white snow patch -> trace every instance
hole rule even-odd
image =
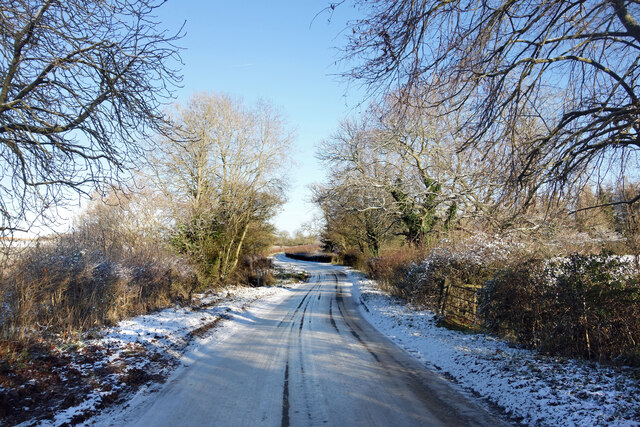
[[[275,305],[291,292],[285,287],[266,287],[254,288],[237,286],[214,292],[195,296],[199,302],[196,306],[168,308],[151,314],[139,316],[119,322],[115,327],[105,329],[101,338],[86,342],[107,348],[108,356],[100,365],[122,363],[124,372],[138,369],[155,374],[167,375],[181,366],[184,367],[191,362],[188,350],[193,340],[191,334],[200,328],[205,328],[215,322],[220,322],[215,329],[198,339],[221,341],[232,335],[237,328],[237,322],[229,321],[238,316],[242,316],[249,306],[258,311],[269,308],[262,306],[268,303],[256,303],[257,300],[265,300]],[[123,388],[115,377],[109,390],[96,390],[89,395],[79,404],[56,413],[53,419],[40,421],[35,424],[41,426],[61,426],[72,422],[73,418],[85,414],[97,414],[104,397]],[[74,366],[89,378],[98,366],[91,365]],[[143,385],[136,395],[143,399],[146,393],[155,389],[157,385]],[[154,364],[153,359],[167,359],[170,363]],[[28,421],[19,425],[34,425],[33,421]],[[131,357],[131,353],[138,353],[139,357]],[[93,423],[95,419],[89,419],[87,423]]]

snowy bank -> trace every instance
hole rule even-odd
[[[67,392],[74,399],[65,398],[66,403],[52,402],[52,407],[46,411],[40,411],[36,418],[23,422],[20,426],[57,426],[78,424],[84,421],[93,422],[93,418],[111,404],[126,405],[136,391],[141,398],[156,390],[167,377],[189,363],[189,358],[185,356],[203,340],[222,340],[233,333],[236,317],[243,317],[246,310],[258,301],[278,301],[290,293],[286,287],[270,287],[252,288],[239,286],[196,296],[198,302],[195,306],[169,308],[150,314],[121,321],[114,327],[95,332],[99,338],[81,340],[74,344],[73,352],[78,353],[68,365],[58,368],[60,377],[70,377],[69,372],[73,372],[73,377],[82,379],[82,387],[76,382],[69,382]],[[92,384],[87,391],[87,382]],[[63,348],[59,352],[70,352]]]

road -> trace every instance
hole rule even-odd
[[[346,426],[502,425],[502,422],[453,389],[447,382],[425,368],[379,333],[362,318],[351,296],[351,284],[341,268],[326,264],[297,262],[312,274],[311,280],[291,290],[290,295],[270,309],[258,313],[246,312],[237,331],[221,342],[201,346],[188,367],[175,376],[157,393],[151,395],[152,402],[129,409],[122,420],[110,423],[145,426],[186,426],[209,425],[242,426]]]

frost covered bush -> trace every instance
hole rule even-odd
[[[480,311],[489,330],[523,345],[548,353],[602,360],[614,360],[636,365],[640,364],[640,291],[638,273],[622,258],[604,252],[599,255],[573,255],[548,261],[533,259],[506,267],[487,282],[482,294]]]
[[[484,234],[480,234],[455,245],[445,240],[440,246],[433,249],[419,265],[414,273],[417,277],[411,292],[411,299],[415,302],[430,307],[442,315],[446,315],[450,300],[455,299],[456,292],[465,293],[457,299],[469,300],[468,304],[472,304],[473,293],[522,250],[522,245],[503,239],[492,237]],[[476,310],[468,306],[465,310]]]
[[[479,294],[479,302],[478,313],[483,320],[487,330],[522,345],[529,347],[539,347],[543,332],[543,317],[548,311],[551,302],[548,298],[548,289],[549,283],[546,270],[546,260],[532,257],[506,265],[487,281]]]
[[[572,255],[565,260],[555,261],[548,266],[551,283],[549,299],[552,303],[550,312],[546,316],[553,315],[546,323],[545,338],[540,345],[545,351],[577,355],[592,359],[620,359],[640,363],[640,289],[639,276],[627,262],[604,251],[601,255]]]
[[[551,259],[519,242],[483,235],[478,235],[457,244],[445,241],[417,262],[415,255],[409,256],[400,252],[373,260],[370,264],[370,271],[385,289],[413,303],[429,308],[449,322],[476,329],[485,329],[520,345],[538,349],[545,353],[640,365],[640,276],[629,259],[604,252],[599,255],[573,255]]]
[[[175,302],[187,301],[198,284],[191,267],[167,250],[158,242],[153,249],[151,245],[106,253],[98,249],[94,239],[79,238],[75,235],[68,235],[48,244],[33,248],[19,257],[1,279],[3,309],[0,313],[0,338],[18,339],[41,333],[66,333],[114,323],[128,316],[151,311]]]
[[[413,303],[429,308],[441,316],[468,325],[477,323],[476,314],[476,292],[515,255],[523,250],[522,245],[512,241],[482,234],[478,234],[472,238],[456,243],[445,240],[431,250],[426,256],[417,251],[405,250],[396,251],[370,261],[369,272],[386,290]]]

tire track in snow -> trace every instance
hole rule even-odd
[[[290,424],[289,415],[289,363],[287,360],[284,373],[284,385],[283,389],[282,410],[282,416],[281,427],[289,427]]]
[[[360,336],[355,330],[353,326],[345,315],[341,307],[344,306],[343,294],[338,288],[338,275],[334,273],[335,281],[336,281],[335,288],[336,292],[335,297],[339,311],[342,317],[344,323],[347,327],[352,336],[365,348],[378,363],[381,363],[379,356],[374,352]]]

